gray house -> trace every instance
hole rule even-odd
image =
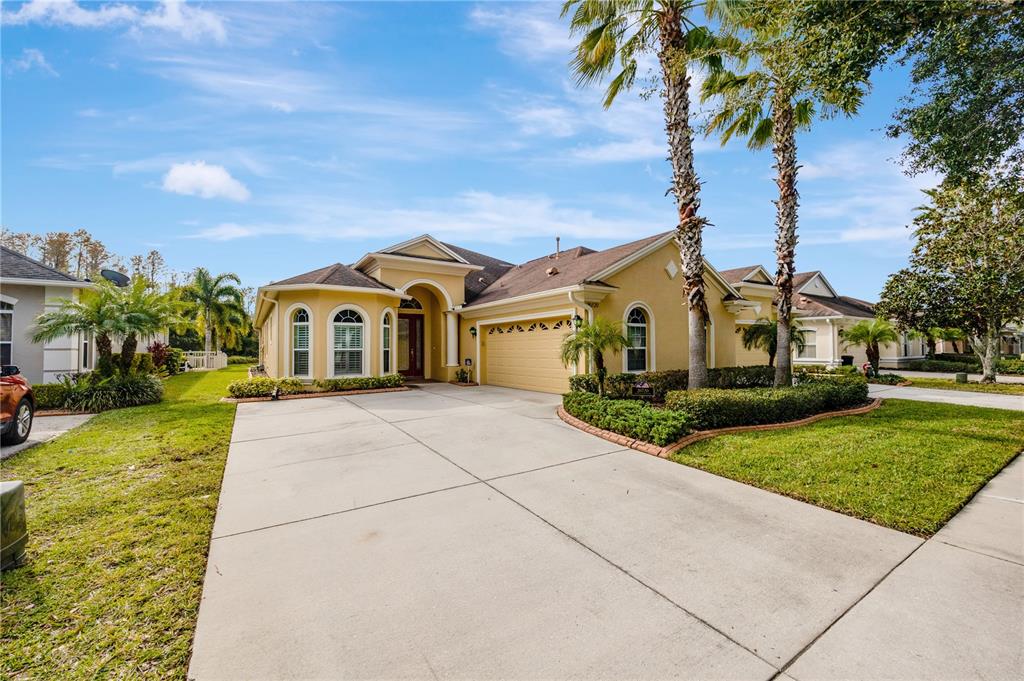
[[[34,344],[29,337],[36,316],[51,307],[54,300],[60,298],[77,299],[81,290],[90,286],[89,282],[68,275],[5,247],[0,247],[0,364],[18,366],[25,377],[32,383],[55,382],[60,374],[90,370],[93,353],[88,338],[80,336],[62,338],[46,344]]]

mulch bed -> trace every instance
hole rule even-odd
[[[82,415],[88,415],[94,412],[77,411],[73,411],[62,409],[55,409],[43,410],[41,409],[34,412],[34,417],[59,416]]]
[[[455,381],[449,381],[450,384],[460,387],[470,387],[479,386],[479,383],[475,382],[466,382],[466,383]]]
[[[288,395],[283,395],[278,397],[278,401],[326,397],[384,393],[409,391],[411,388],[407,386],[402,387],[371,389],[362,389],[342,391],[300,393]],[[271,397],[234,398],[228,397],[224,397],[219,401],[230,403],[267,402],[274,401]]]
[[[694,443],[721,435],[754,431],[765,431],[807,425],[823,419],[868,413],[881,406],[882,400],[876,397],[865,406],[813,415],[802,419],[781,423],[731,427],[694,432],[671,444],[662,447],[654,444],[595,427],[569,414],[562,406],[558,406],[558,416],[567,424],[611,442],[655,456],[666,458],[671,454]]]

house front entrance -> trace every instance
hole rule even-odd
[[[424,318],[422,314],[399,314],[398,318],[397,351],[398,369],[399,373],[408,378],[422,378],[424,374],[424,363],[423,340]]]

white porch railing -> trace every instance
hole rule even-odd
[[[223,352],[186,351],[184,354],[184,359],[190,369],[199,370],[204,370],[221,369],[227,367],[227,355]]]

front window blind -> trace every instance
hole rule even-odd
[[[391,314],[385,314],[382,329],[382,341],[383,353],[382,358],[383,360],[382,373],[387,374],[391,372]]]
[[[292,333],[292,346],[293,354],[292,375],[297,376],[310,376],[309,343],[310,339],[309,322],[309,315],[305,310],[301,309],[295,312],[293,316]]]
[[[627,351],[627,371],[634,372],[647,371],[647,317],[643,310],[638,307],[632,309],[627,316],[627,336],[631,346]]]
[[[333,375],[358,375],[363,373],[363,355],[364,331],[362,315],[353,310],[343,310],[335,316],[333,326]]]

